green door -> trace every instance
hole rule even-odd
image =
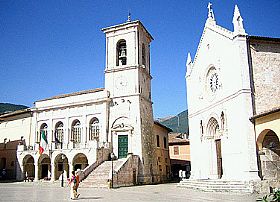
[[[119,135],[118,138],[118,158],[125,158],[127,157],[128,149],[128,136],[126,135]]]

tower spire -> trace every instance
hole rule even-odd
[[[237,5],[235,5],[233,20],[232,22],[234,26],[234,31],[235,35],[240,34],[246,34],[245,31],[245,30],[243,26],[243,20],[240,13],[239,9]]]

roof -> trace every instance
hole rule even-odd
[[[176,144],[174,143],[180,144],[185,143],[189,143],[189,139],[182,137],[184,134],[180,133],[170,133],[168,136],[168,140],[169,144],[171,143]]]
[[[159,126],[160,127],[165,128],[165,129],[169,131],[167,132],[172,132],[172,129],[169,128],[162,124],[157,121],[154,121],[154,124]]]
[[[278,108],[274,108],[272,109],[261,113],[253,116],[253,117],[250,118],[251,121],[253,121],[258,118],[266,116],[280,111],[280,107],[276,107]]]
[[[45,101],[53,99],[57,99],[62,98],[73,96],[79,95],[92,93],[99,92],[104,90],[104,88],[98,88],[94,89],[86,90],[83,91],[75,92],[67,94],[63,94],[54,96],[49,98],[47,98],[40,100],[39,100],[35,102]]]
[[[280,42],[280,38],[267,37],[259,36],[248,36],[249,39],[255,40],[259,40],[273,42]]]
[[[154,40],[152,36],[147,30],[143,24],[142,24],[140,20],[133,20],[135,21],[130,21],[120,24],[111,26],[101,29],[104,33],[105,33],[111,29],[115,29],[119,28],[123,26],[135,24],[139,24],[146,32],[152,40]]]
[[[32,112],[32,109],[31,108],[27,108],[25,109],[18,110],[11,112],[5,113],[1,115],[0,116],[0,122],[2,118],[5,118],[13,116],[22,114]]]

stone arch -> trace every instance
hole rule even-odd
[[[280,174],[278,165],[280,164],[280,144],[279,139],[277,135],[274,131],[269,129],[264,129],[259,135],[257,139],[257,147],[259,151],[259,166],[261,176],[260,177],[264,179],[278,179]]]
[[[33,177],[34,179],[35,175],[35,166],[34,161],[35,163],[33,156],[32,156],[30,154],[26,155],[23,159],[22,163],[23,167],[23,173],[24,175],[22,176],[29,177]]]
[[[127,47],[126,40],[122,39],[118,41],[116,45],[116,66],[125,65],[127,64]]]
[[[64,125],[62,121],[58,121],[55,125],[54,135],[55,145],[55,149],[62,149],[64,140]]]
[[[43,154],[39,157],[38,162],[38,175],[39,179],[50,179],[51,169],[51,161],[50,157],[46,154]]]
[[[123,117],[119,117],[116,119],[115,120],[112,124],[112,130],[122,130],[120,131],[128,130],[132,130],[134,129],[131,125],[129,120],[128,117],[122,116]]]
[[[56,180],[60,179],[61,174],[64,173],[65,176],[68,177],[69,177],[69,168],[68,159],[66,155],[62,153],[58,154],[54,159],[54,180]]]
[[[89,141],[95,140],[97,141],[99,140],[100,130],[100,123],[98,118],[97,117],[94,117],[90,120],[89,125]]]
[[[215,139],[220,138],[219,135],[220,137],[219,132],[219,125],[217,119],[213,117],[211,117],[208,122],[207,125],[206,129],[207,133],[207,137],[212,138],[210,139]]]
[[[80,120],[76,119],[72,122],[71,127],[71,136],[70,141],[74,142],[73,143],[73,147],[75,148],[78,148],[80,146],[81,140],[81,132],[82,128]]]
[[[73,170],[81,169],[81,170],[85,169],[88,165],[88,159],[86,155],[82,153],[77,153],[73,158],[72,163],[73,166]]]

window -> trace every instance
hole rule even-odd
[[[40,128],[40,131],[38,135],[37,136],[37,142],[38,144],[41,140],[43,133],[46,137],[47,140],[48,138],[47,139],[48,132],[48,127],[46,123],[43,123]]]
[[[174,146],[174,155],[179,155],[179,147],[178,146]]]
[[[71,130],[71,137],[70,141],[72,141],[74,143],[80,143],[81,141],[81,125],[79,120],[75,120],[72,125]]]
[[[116,52],[117,56],[116,66],[125,65],[127,64],[127,56],[126,41],[124,40],[120,40],[117,44],[117,48]]]
[[[93,118],[90,122],[89,129],[89,139],[90,141],[94,140],[98,140],[99,138],[99,134],[100,130],[99,125],[99,120],[97,118]]]
[[[159,136],[158,134],[156,137],[157,147],[160,147]]]
[[[146,65],[146,55],[145,46],[143,42],[142,47],[142,64],[145,65]]]
[[[56,124],[54,138],[55,138],[56,148],[60,147],[62,146],[64,133],[63,127],[63,123],[61,122],[59,122]]]
[[[164,137],[164,147],[166,150],[167,146],[167,139],[168,138]]]

